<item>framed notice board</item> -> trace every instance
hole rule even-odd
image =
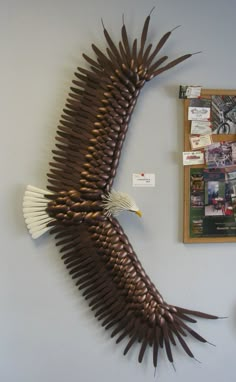
[[[184,166],[184,235],[183,239],[184,243],[231,242],[236,242],[236,90],[202,89],[200,97],[193,99],[184,99],[184,149],[186,158],[191,161]],[[202,164],[192,164],[198,156],[204,159]],[[208,111],[210,115],[204,121],[204,112],[207,116]],[[199,116],[199,121],[193,120]]]

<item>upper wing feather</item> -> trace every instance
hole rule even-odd
[[[57,143],[53,153],[53,160],[50,164],[50,171],[48,175],[49,189],[55,192],[72,189],[78,190],[86,200],[86,195],[99,191],[105,192],[110,191],[116,172],[122,147],[134,107],[141,89],[145,83],[157,75],[190,57],[189,53],[161,67],[167,56],[162,57],[152,64],[156,56],[171,34],[171,31],[165,34],[151,54],[152,44],[145,47],[150,19],[150,14],[146,19],[143,27],[139,50],[136,38],[131,48],[124,23],[121,30],[121,40],[117,47],[104,26],[104,35],[108,46],[105,53],[92,43],[92,47],[96,55],[96,61],[86,55],[82,55],[91,67],[88,69],[78,68],[75,79],[58,127],[56,138]]]

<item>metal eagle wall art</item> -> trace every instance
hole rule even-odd
[[[111,189],[117,169],[123,143],[127,132],[130,119],[140,92],[146,83],[160,74],[189,58],[191,54],[184,55],[166,64],[167,56],[157,58],[160,50],[170,36],[172,31],[165,34],[154,48],[146,43],[150,17],[150,13],[144,23],[139,44],[137,38],[130,44],[124,22],[121,31],[121,40],[116,47],[104,25],[104,33],[107,44],[105,53],[92,43],[97,60],[83,55],[91,69],[85,69],[79,67],[57,130],[55,147],[48,177],[48,192],[29,185],[24,195],[23,210],[26,223],[33,238],[37,238],[47,231],[54,234],[65,264],[95,315],[105,329],[112,329],[111,337],[117,336],[116,343],[125,340],[124,356],[135,343],[140,343],[138,359],[141,363],[148,346],[152,347],[153,365],[157,367],[158,351],[164,349],[170,362],[173,363],[172,347],[179,343],[189,357],[195,358],[186,341],[186,337],[190,335],[202,343],[208,342],[188,325],[197,321],[191,316],[214,319],[219,317],[171,305],[165,301],[145,272],[121,226],[115,216],[125,210],[141,215],[135,201],[128,195]]]

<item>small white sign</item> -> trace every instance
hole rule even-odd
[[[134,173],[132,176],[132,183],[133,187],[155,187],[155,174],[141,173]]]
[[[199,151],[194,151],[190,152],[183,152],[183,165],[189,165],[204,164],[204,156],[203,152]]]

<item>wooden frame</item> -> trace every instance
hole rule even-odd
[[[201,170],[207,167],[204,165],[196,165],[192,166],[184,166],[184,216],[183,243],[201,243],[236,242],[236,231],[231,231],[229,236],[225,236],[219,235],[220,236],[211,235],[207,236],[204,234],[193,234],[193,217],[190,224],[190,215],[192,210],[190,204],[190,199],[191,181],[190,177],[191,175],[193,180],[193,173],[199,171],[195,169]],[[182,102],[184,102],[184,151],[191,151],[189,136],[190,136],[191,123],[188,119],[188,108],[190,103],[190,99],[186,99]],[[202,89],[201,93],[201,97],[211,99],[211,96],[215,95],[224,96],[236,96],[236,90]],[[213,134],[212,137],[213,142],[228,141],[236,141],[236,134]],[[204,200],[204,209],[205,207],[205,198]],[[204,219],[200,220],[203,221]]]

